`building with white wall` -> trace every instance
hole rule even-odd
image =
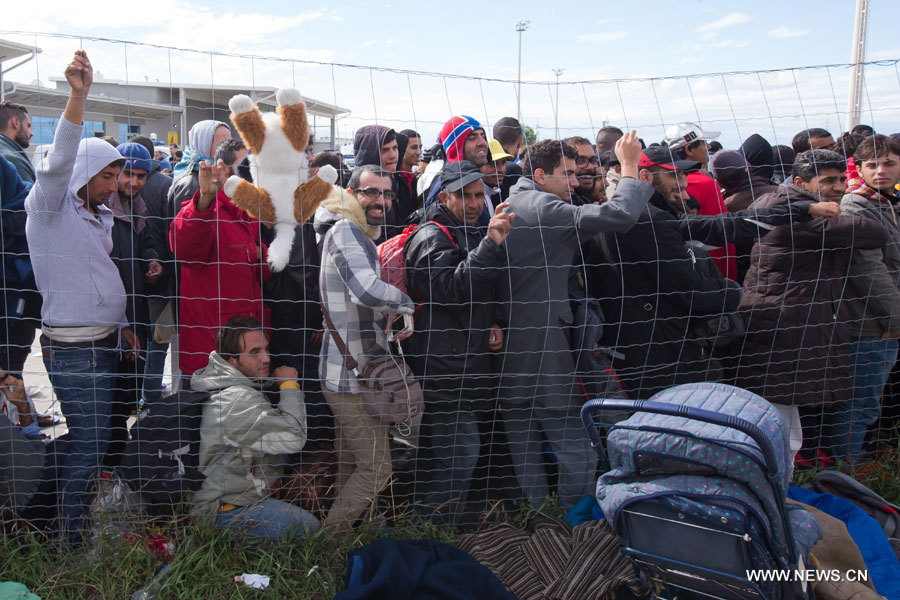
[[[174,138],[182,148],[185,144],[186,133],[194,123],[207,118],[229,122],[228,99],[237,94],[247,94],[258,104],[263,112],[275,110],[275,87],[255,87],[123,81],[103,79],[98,71],[86,100],[85,115],[85,135],[110,136],[122,142],[136,134],[151,135],[164,142]],[[63,77],[50,77],[53,87],[15,82],[8,79],[8,73],[34,56],[40,49],[0,39],[0,60],[3,76],[0,80],[0,94],[3,100],[26,106],[32,119],[34,130],[33,146],[50,143],[69,94],[69,87]],[[311,129],[316,135],[315,150],[333,149],[341,145],[336,135],[336,120],[350,114],[350,110],[304,96]]]

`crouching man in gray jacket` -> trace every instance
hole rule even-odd
[[[233,316],[218,333],[217,350],[210,353],[208,365],[194,373],[191,380],[191,389],[213,393],[204,408],[201,425],[200,466],[205,478],[201,488],[194,496],[195,512],[215,516],[217,525],[256,537],[277,538],[288,535],[298,539],[317,532],[320,523],[313,515],[295,505],[270,497],[271,490],[282,474],[282,455],[299,452],[306,443],[307,433],[305,406],[298,382],[296,368],[284,366],[276,368],[273,375],[280,387],[280,402],[276,408],[268,402],[260,388],[269,371],[268,342],[261,323],[253,317]]]

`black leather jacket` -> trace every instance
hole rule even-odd
[[[411,365],[418,375],[456,373],[490,373],[488,354],[489,329],[496,320],[496,306],[493,302],[495,283],[507,267],[506,245],[498,246],[485,236],[480,228],[464,226],[443,204],[437,202],[424,209],[424,217],[419,228],[406,242],[406,276],[409,296],[418,304],[415,314],[415,333],[406,344]],[[428,221],[439,223],[446,228],[446,232],[440,227]]]

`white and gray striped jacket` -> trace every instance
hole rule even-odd
[[[387,317],[389,313],[411,314],[414,310],[414,303],[405,293],[381,280],[377,249],[371,235],[378,236],[378,230],[366,224],[364,212],[353,197],[342,192],[333,194],[321,204],[315,215],[315,229],[322,237],[322,259],[319,282],[323,301],[336,328],[361,371],[371,357],[385,354],[387,345],[384,333]],[[322,385],[329,391],[359,393],[359,388],[355,377],[347,368],[343,357],[327,330],[322,341],[319,372]]]

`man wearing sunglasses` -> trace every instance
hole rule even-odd
[[[597,154],[588,140],[582,137],[574,136],[562,141],[576,150],[578,156],[574,159],[576,168],[576,175],[579,186],[573,190],[571,199],[572,203],[577,206],[587,204],[599,203],[602,199],[594,191],[595,179],[599,171],[600,162]]]

